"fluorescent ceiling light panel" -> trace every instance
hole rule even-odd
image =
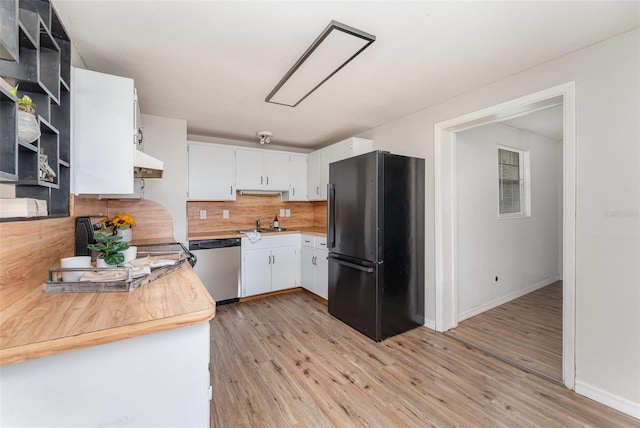
[[[267,102],[295,107],[326,81],[376,40],[374,36],[333,20],[281,80],[270,93],[265,100]]]

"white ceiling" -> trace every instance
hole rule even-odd
[[[337,2],[315,1],[281,2],[267,1],[100,1],[52,0],[87,69],[135,78],[143,113],[188,120],[188,133],[252,141],[257,130],[271,130],[274,134],[273,144],[310,148],[317,148],[361,132],[587,46],[638,27],[640,22],[640,1],[566,2],[505,2],[349,1]],[[295,108],[266,103],[264,99],[279,80],[332,19],[374,35],[378,38],[370,47]]]

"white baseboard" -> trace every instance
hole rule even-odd
[[[425,320],[423,325],[426,327],[435,331],[436,330],[435,326],[435,322],[434,320],[426,319]]]
[[[575,392],[589,398],[634,417],[640,419],[640,404],[615,395],[603,390],[578,380],[575,381]]]
[[[562,275],[557,275],[553,277],[529,286],[521,290],[519,290],[489,302],[473,308],[462,313],[458,314],[458,322],[462,321],[506,303],[510,301],[523,296],[536,290],[544,287],[562,279]]]

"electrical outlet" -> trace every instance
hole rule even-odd
[[[285,217],[285,209],[280,209],[280,217]]]
[[[289,217],[291,216],[291,212],[290,209],[286,209],[285,212],[285,217]]]
[[[228,219],[229,217],[229,210],[225,209],[222,212],[222,218],[224,219]]]
[[[205,210],[200,210],[200,219],[206,219],[207,217],[207,211]]]

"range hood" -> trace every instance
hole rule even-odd
[[[139,150],[135,150],[134,165],[134,178],[162,178],[164,167],[164,162],[161,161],[150,156]]]

